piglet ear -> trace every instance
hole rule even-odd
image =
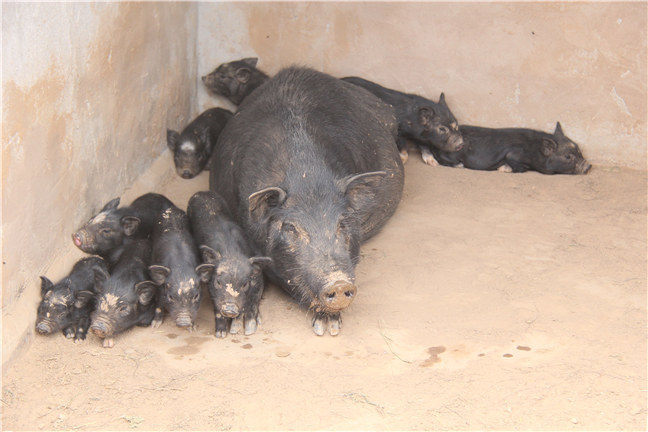
[[[251,70],[248,68],[244,67],[236,70],[235,75],[236,78],[238,82],[244,83],[248,82],[251,76]]]
[[[446,103],[444,94],[443,91],[440,95],[439,102],[439,104],[447,107],[447,103]]]
[[[215,269],[215,265],[210,263],[206,263],[200,265],[195,268],[196,273],[199,275],[201,282],[202,282],[206,283],[210,281],[212,276]]]
[[[435,110],[431,107],[421,107],[418,112],[418,120],[420,124],[426,128],[430,128],[432,124],[433,119],[435,116]]]
[[[140,304],[144,305],[148,305],[154,297],[157,291],[157,286],[151,281],[144,281],[136,284],[135,289],[138,296],[138,300]]]
[[[272,258],[264,256],[257,256],[249,258],[249,262],[253,265],[256,265],[262,268],[263,268],[272,264],[273,262]]]
[[[167,145],[169,149],[173,152],[175,152],[180,136],[179,133],[173,130],[167,129]]]
[[[48,278],[44,276],[40,276],[41,282],[41,296],[45,296],[46,292],[52,289],[53,285],[52,281],[48,279]]]
[[[217,264],[220,259],[222,258],[221,254],[210,247],[205,245],[198,246],[202,256],[202,261],[209,264]]]
[[[112,210],[117,208],[120,202],[120,198],[118,197],[108,202],[101,210],[101,212]]]
[[[108,280],[110,276],[108,272],[105,269],[98,267],[93,268],[93,269],[95,285],[95,288],[98,292],[104,283]]]
[[[85,306],[93,299],[94,295],[95,294],[91,291],[87,290],[83,290],[76,293],[75,301],[74,306],[79,309],[84,307]]]
[[[553,139],[549,138],[543,138],[542,140],[541,147],[541,151],[544,156],[548,157],[555,153],[558,147],[558,145]]]
[[[157,285],[163,285],[170,274],[171,270],[167,267],[160,265],[152,265],[148,268],[152,281]]]
[[[138,217],[132,216],[125,216],[121,218],[121,225],[124,231],[125,235],[132,236],[136,232],[140,225],[141,221]]]
[[[245,58],[241,60],[242,62],[246,64],[251,68],[255,68],[258,62],[258,58],[256,57],[253,57],[249,58]]]
[[[559,137],[564,137],[564,135],[560,122],[557,122],[556,125],[554,133],[554,136]]]
[[[384,171],[376,171],[374,172],[370,172],[348,176],[342,180],[342,189],[351,207],[357,210],[374,197],[374,193],[373,191],[382,178],[388,174]]]

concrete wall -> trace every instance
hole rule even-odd
[[[196,5],[179,3],[157,4],[138,3],[128,4],[6,4],[2,4],[2,152],[3,272],[2,276],[3,364],[10,358],[16,347],[31,335],[39,296],[39,274],[46,274],[53,279],[61,278],[81,254],[71,243],[70,234],[111,198],[118,196],[166,149],[166,126],[182,126],[194,113],[196,94]]]
[[[327,3],[227,3],[223,4],[203,3],[199,4],[199,74],[205,74],[222,62],[248,56],[259,56],[259,68],[271,73],[290,63],[309,65],[337,76],[359,75],[393,88],[425,95],[436,100],[442,90],[460,123],[497,127],[527,127],[551,131],[559,119],[567,135],[582,145],[585,155],[595,164],[614,164],[646,169],[646,3],[487,3]],[[199,84],[199,102],[202,109],[223,101],[211,98]]]

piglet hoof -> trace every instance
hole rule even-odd
[[[432,154],[428,152],[423,152],[422,154],[422,158],[425,163],[430,166],[434,167],[439,165],[439,164]]]
[[[74,328],[71,328],[71,327],[64,330],[64,334],[67,339],[70,339],[74,337],[75,336],[75,332]]]
[[[112,338],[104,338],[102,344],[103,348],[113,348],[114,346],[114,339]]]
[[[163,322],[163,320],[161,319],[156,319],[158,318],[151,320],[151,327],[155,328],[159,328]]]
[[[80,332],[82,333],[77,332],[74,339],[74,343],[78,343],[83,342],[86,338],[86,333],[84,332]]]
[[[463,163],[459,163],[455,165],[454,164],[454,168],[464,168],[464,167]]]
[[[252,317],[245,319],[244,334],[247,336],[253,334],[257,331],[258,325],[257,319],[253,317]]]
[[[505,164],[501,166],[496,170],[500,172],[510,173],[513,171],[511,167],[509,165]]]
[[[327,320],[326,315],[322,314],[316,314],[312,322],[312,327],[315,334],[319,336],[324,336],[326,322]]]
[[[328,330],[330,335],[333,336],[337,336],[340,332],[342,323],[341,322],[341,318],[340,314],[336,314],[334,315],[330,315],[328,318]]]
[[[406,149],[402,149],[404,150],[399,151],[399,155],[403,164],[404,164],[407,162],[408,158],[408,152]]]
[[[242,314],[238,317],[233,319],[232,320],[230,327],[230,334],[237,334],[244,327],[243,322],[244,320]]]
[[[215,333],[215,337],[218,338],[226,338],[228,333],[227,330],[216,330]]]

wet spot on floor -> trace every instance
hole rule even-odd
[[[483,353],[478,354],[479,357],[482,357],[486,355]]]
[[[236,339],[231,339],[231,342],[234,343],[240,343],[240,340]]]
[[[197,346],[187,345],[182,345],[184,346],[174,347],[170,348],[167,352],[169,354],[177,355],[181,358],[183,357],[181,356],[195,354],[199,352],[199,348]]]
[[[252,347],[252,345],[248,343],[249,344],[245,344],[241,346],[241,348],[246,349],[251,349]]]
[[[441,361],[439,357],[440,354],[446,351],[446,348],[443,346],[434,346],[436,347],[431,347],[427,349],[428,355],[429,353],[429,358],[422,363],[420,367],[428,367],[432,365]]]
[[[347,356],[351,356],[355,353],[352,351],[346,351],[345,354]]]
[[[513,355],[508,353],[504,354],[503,353],[503,357],[509,358],[514,356]]]
[[[518,351],[519,350],[526,351],[530,351],[531,349],[530,347],[526,346],[517,346]]]
[[[173,333],[170,333],[165,336],[170,339],[174,339],[177,338],[178,335]]]
[[[275,355],[278,357],[286,357],[290,355],[291,354],[290,351],[281,349],[275,352]]]

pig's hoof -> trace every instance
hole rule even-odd
[[[404,164],[407,162],[408,158],[408,152],[406,149],[402,149],[404,150],[399,151],[399,155],[403,164]]]
[[[454,168],[464,168],[464,167],[463,163],[459,163],[455,165],[454,164]]]
[[[227,334],[227,330],[216,330],[215,333],[215,337],[218,338],[226,338]]]
[[[312,322],[312,327],[315,334],[319,336],[323,336],[325,331],[325,327],[327,322],[327,318],[326,315],[320,314],[316,314]]]
[[[86,334],[84,333],[78,333],[75,335],[74,342],[74,343],[78,343],[83,342],[86,338]]]
[[[425,152],[422,153],[422,158],[425,163],[430,166],[438,166],[439,164],[431,153]]]
[[[237,334],[243,327],[243,317],[241,314],[239,317],[232,319],[232,321],[230,327],[230,334]]]
[[[341,318],[340,314],[335,314],[337,315],[330,315],[328,318],[328,329],[329,333],[331,336],[335,336],[339,334],[342,326]]]
[[[245,320],[244,334],[247,336],[253,334],[257,331],[258,325],[257,319],[253,317],[251,317]]]
[[[74,337],[75,335],[75,330],[71,328],[69,328],[64,331],[65,338],[70,339]]]
[[[155,328],[159,328],[161,325],[163,321],[162,319],[153,319],[151,322],[151,327]]]
[[[114,342],[113,338],[104,338],[102,344],[103,348],[113,348],[114,346]]]
[[[513,171],[511,167],[509,165],[505,164],[501,166],[496,170],[500,172],[510,173]]]

